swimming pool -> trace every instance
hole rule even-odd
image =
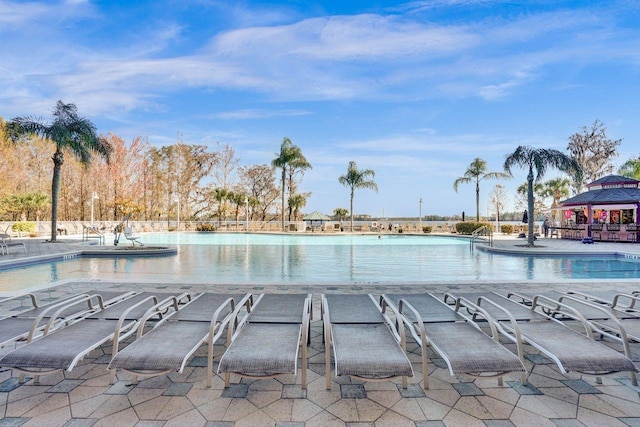
[[[139,280],[161,282],[207,283],[297,283],[304,284],[397,282],[402,283],[433,281],[549,280],[568,279],[640,278],[640,261],[623,257],[519,256],[493,254],[478,250],[470,251],[468,240],[454,237],[428,236],[377,235],[280,235],[264,234],[171,233],[167,234],[145,234],[143,240],[146,244],[171,244],[180,246],[177,256],[160,257],[116,258],[90,258],[84,257],[0,271],[0,291],[10,292],[65,279]]]

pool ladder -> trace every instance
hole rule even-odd
[[[480,236],[488,237],[487,241],[489,246],[493,246],[493,233],[491,228],[487,226],[481,226],[472,232],[470,242],[470,248],[472,252],[476,241],[480,241]]]

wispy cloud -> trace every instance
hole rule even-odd
[[[258,119],[265,119],[277,117],[292,117],[312,114],[308,111],[300,110],[279,110],[257,109],[243,109],[241,110],[223,112],[210,116],[213,117],[228,120]]]

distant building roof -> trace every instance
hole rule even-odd
[[[585,192],[560,202],[560,206],[593,205],[622,204],[636,204],[640,203],[640,181],[630,178],[617,175],[610,175],[599,179],[587,185],[588,191]]]

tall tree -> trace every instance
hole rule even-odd
[[[504,186],[500,185],[501,184],[496,184],[492,193],[491,192],[490,201],[494,208],[496,215],[496,221],[498,225],[498,231],[499,229],[500,216],[504,209],[507,202],[507,197],[506,192]]]
[[[293,148],[295,154],[293,160],[289,163],[288,168],[287,177],[288,181],[287,185],[289,194],[289,199],[293,198],[298,204],[301,199],[293,196],[297,196],[297,182],[296,175],[303,175],[306,170],[313,168],[306,158],[298,146]],[[290,222],[291,220],[293,212],[296,208],[300,209],[304,204],[300,206],[293,205],[289,202],[289,214],[288,218]],[[311,194],[303,195],[305,205],[306,203],[306,200],[310,195]]]
[[[240,179],[250,196],[250,204],[253,200],[253,207],[252,212],[260,221],[266,221],[268,213],[274,203],[278,199],[279,191],[275,184],[276,179],[274,170],[264,163],[263,165],[258,165],[239,167],[239,175]]]
[[[281,145],[279,153],[276,153],[276,158],[271,161],[272,168],[281,169],[281,221],[282,231],[285,231],[285,198],[287,183],[288,172],[294,168],[299,168],[301,164],[308,163],[302,154],[300,148],[293,144],[289,138],[285,137]],[[308,167],[311,167],[309,163]]]
[[[507,157],[504,164],[504,168],[507,173],[511,174],[511,169],[516,165],[528,170],[527,180],[528,190],[528,246],[534,246],[534,219],[535,215],[534,206],[534,181],[540,181],[549,167],[553,167],[573,177],[582,178],[582,172],[579,164],[572,158],[557,150],[549,149],[535,148],[528,146],[519,146],[514,152]]]
[[[618,155],[617,148],[623,139],[613,140],[608,138],[606,134],[606,126],[597,118],[591,126],[592,127],[582,126],[581,131],[570,136],[567,149],[571,153],[571,157],[575,160],[582,170],[582,174],[579,179],[572,177],[574,182],[573,186],[576,193],[580,193],[585,185],[606,175],[612,173],[614,167],[611,160]]]
[[[367,169],[359,170],[355,161],[350,161],[348,167],[347,173],[339,177],[338,179],[341,184],[350,189],[350,224],[351,232],[353,232],[353,220],[354,214],[353,205],[354,193],[356,189],[371,189],[377,192],[378,190],[377,184],[373,180],[375,176],[375,171],[371,169]]]
[[[640,180],[640,156],[636,157],[632,157],[628,160],[619,168],[617,173],[620,175],[638,180]]]
[[[453,187],[457,193],[460,184],[475,183],[476,191],[476,221],[480,222],[480,210],[479,206],[480,202],[480,181],[487,179],[507,178],[509,176],[502,172],[487,172],[488,167],[487,162],[479,158],[475,158],[473,162],[469,166],[462,177],[457,178],[454,182]]]
[[[40,136],[54,143],[56,148],[52,158],[54,164],[51,191],[52,210],[51,221],[51,242],[56,242],[57,233],[58,195],[60,187],[61,174],[65,152],[69,152],[77,158],[81,163],[86,165],[90,164],[94,154],[102,156],[108,161],[111,151],[109,144],[102,138],[98,136],[95,125],[87,119],[80,117],[74,104],[65,104],[59,100],[53,112],[53,121],[49,123],[43,122],[42,118],[24,117],[14,118],[9,124],[10,133],[14,141],[27,139],[34,135]]]

